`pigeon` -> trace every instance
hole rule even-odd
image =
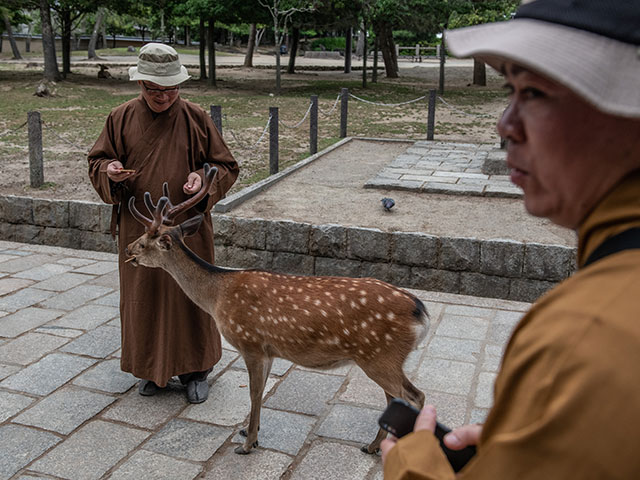
[[[393,206],[395,205],[395,201],[391,198],[386,197],[381,199],[382,205],[386,211],[390,211]]]

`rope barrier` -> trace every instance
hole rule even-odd
[[[53,128],[53,127],[48,124],[43,120],[40,122],[51,132],[59,139],[65,142],[82,152],[88,153],[90,149],[80,147],[66,139],[57,134]]]
[[[409,101],[393,104],[387,104],[376,102],[374,102],[360,98],[350,93],[349,92],[349,96],[359,101],[369,104],[376,105],[376,106],[395,107],[405,105],[417,102],[426,98],[426,95]]]
[[[310,112],[312,107],[312,103],[310,102],[309,106],[301,121],[296,124],[297,125],[291,126],[290,126],[285,123],[281,120],[279,120],[279,123],[283,126],[289,129],[295,129],[299,127],[306,119]]]
[[[438,99],[447,106],[455,111],[467,116],[478,117],[487,118],[491,118],[492,116],[491,115],[483,114],[477,114],[469,113],[459,109],[445,101],[441,96],[438,96]]]
[[[270,124],[272,120],[272,116],[270,115],[266,125],[261,135],[257,141],[252,145],[245,144],[244,142],[240,141],[228,124],[228,120],[226,115],[222,115],[225,122],[225,131],[229,131],[234,139],[238,144],[242,148],[246,150],[254,150],[263,139],[267,132],[269,128]]]
[[[319,106],[318,105],[318,109],[319,113],[326,117],[327,116],[331,115],[331,114],[335,109],[341,97],[341,93],[340,95],[339,93],[331,109],[326,113],[321,110]]]
[[[12,129],[7,130],[1,133],[0,132],[0,137],[2,137],[7,134],[12,133],[22,128],[27,125],[28,122],[26,120],[24,123],[17,127]]]

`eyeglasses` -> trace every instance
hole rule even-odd
[[[146,85],[146,83],[142,82],[143,85],[146,91],[153,94],[159,94],[163,93],[170,94],[177,92],[179,90],[179,86],[169,87],[171,88],[161,89],[151,88]]]

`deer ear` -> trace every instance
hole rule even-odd
[[[192,235],[196,233],[200,226],[203,220],[204,216],[201,214],[193,217],[181,223],[180,226],[182,233],[184,237]]]
[[[171,249],[173,242],[173,240],[169,234],[165,233],[160,236],[157,241],[159,246],[162,250],[167,250],[167,251]]]

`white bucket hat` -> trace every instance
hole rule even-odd
[[[139,53],[137,67],[129,67],[129,76],[130,80],[144,80],[152,82],[162,86],[175,86],[191,78],[185,67],[181,65],[178,54],[174,48],[160,43],[148,43],[141,48]]]
[[[640,0],[529,0],[523,2],[512,20],[446,31],[446,45],[453,54],[460,57],[474,56],[501,72],[504,61],[511,61],[541,74],[567,87],[603,112],[623,117],[640,118]]]

